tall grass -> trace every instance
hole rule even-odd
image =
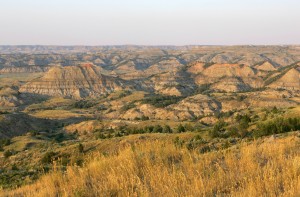
[[[2,191],[1,196],[109,196],[300,196],[300,139],[295,136],[282,139],[270,139],[263,141],[256,141],[249,144],[245,143],[226,150],[201,154],[183,148],[177,149],[171,141],[160,141],[141,143],[127,146],[114,155],[95,154],[89,162],[83,167],[68,167],[66,172],[55,171],[43,177],[35,184],[22,187],[12,191]]]

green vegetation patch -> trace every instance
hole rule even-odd
[[[272,120],[270,120],[260,123],[257,125],[257,129],[253,133],[255,137],[259,137],[269,135],[283,133],[300,130],[300,118],[285,118],[279,117]]]
[[[186,97],[181,96],[177,96],[161,95],[156,94],[147,97],[142,100],[142,104],[150,104],[158,108],[163,108],[173,104],[177,103]]]

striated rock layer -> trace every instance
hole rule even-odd
[[[121,90],[129,87],[127,82],[118,78],[103,75],[100,68],[91,64],[85,64],[78,66],[56,67],[51,68],[43,77],[36,79],[24,85],[20,88],[20,92],[24,92],[44,95],[55,96],[61,96],[77,98],[92,97],[98,96],[103,94],[112,92],[117,90]]]

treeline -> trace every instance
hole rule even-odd
[[[257,129],[253,133],[255,137],[259,137],[269,135],[283,133],[287,132],[300,130],[300,118],[285,118],[282,117],[278,118],[261,123],[257,125]]]
[[[123,127],[116,129],[111,128],[105,129],[103,128],[94,130],[95,136],[99,139],[103,139],[115,137],[120,137],[128,135],[136,134],[153,133],[181,133],[189,131],[194,131],[195,129],[196,128],[188,124],[183,125],[179,124],[176,128],[172,128],[168,125],[162,125],[164,126],[158,125],[141,127],[137,128],[131,128]]]

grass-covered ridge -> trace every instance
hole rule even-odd
[[[83,167],[70,166],[63,172],[56,170],[44,176],[34,184],[25,186],[13,191],[2,191],[1,195],[40,196],[167,196],[265,196],[299,196],[300,186],[300,139],[297,132],[287,137],[271,137],[249,143],[244,142],[223,150],[201,153],[178,147],[170,138],[155,139],[146,139],[131,141],[123,141],[122,146],[117,143],[118,147],[114,153],[106,154],[97,151]]]

